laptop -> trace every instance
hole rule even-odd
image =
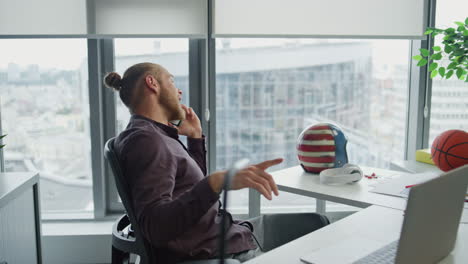
[[[436,178],[411,188],[406,208],[400,239],[389,244],[354,262],[355,264],[374,263],[436,263],[448,255],[453,249],[455,244],[458,228],[463,210],[468,184],[468,165],[464,166],[443,174]],[[306,263],[321,264],[323,263],[315,263],[313,255],[300,258]]]

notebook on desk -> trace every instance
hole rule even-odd
[[[466,166],[453,170],[427,182],[411,188],[405,213],[400,239],[393,242],[365,256],[368,252],[358,251],[346,258],[349,262],[358,263],[434,263],[444,258],[452,251],[454,247],[460,220],[464,205],[464,201],[468,183],[468,164]],[[318,251],[305,256],[301,257],[301,261],[312,264],[317,264],[332,263],[324,260],[322,252]],[[340,254],[337,247],[335,253]],[[359,259],[359,255],[365,257]],[[358,246],[355,250],[360,250]],[[365,240],[362,244],[366,244]],[[333,247],[328,250],[333,250]]]

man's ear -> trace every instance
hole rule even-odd
[[[159,83],[155,77],[149,74],[147,76],[146,74],[145,81],[146,87],[156,94],[159,93],[160,86]]]

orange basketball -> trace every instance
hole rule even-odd
[[[431,151],[432,159],[437,166],[443,171],[448,171],[461,166],[468,164],[468,135],[465,131],[459,130],[448,130],[439,135],[434,141],[432,145]]]

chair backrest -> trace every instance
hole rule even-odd
[[[131,252],[140,255],[140,258],[143,259],[148,260],[148,263],[153,263],[152,259],[153,259],[151,246],[147,240],[143,237],[138,225],[137,222],[134,208],[133,207],[130,188],[127,179],[124,177],[122,167],[121,169],[120,163],[114,148],[114,144],[115,138],[110,138],[106,143],[104,149],[104,155],[107,160],[108,161],[114,176],[117,189],[128,216],[133,229],[135,233],[136,241],[139,252]]]

